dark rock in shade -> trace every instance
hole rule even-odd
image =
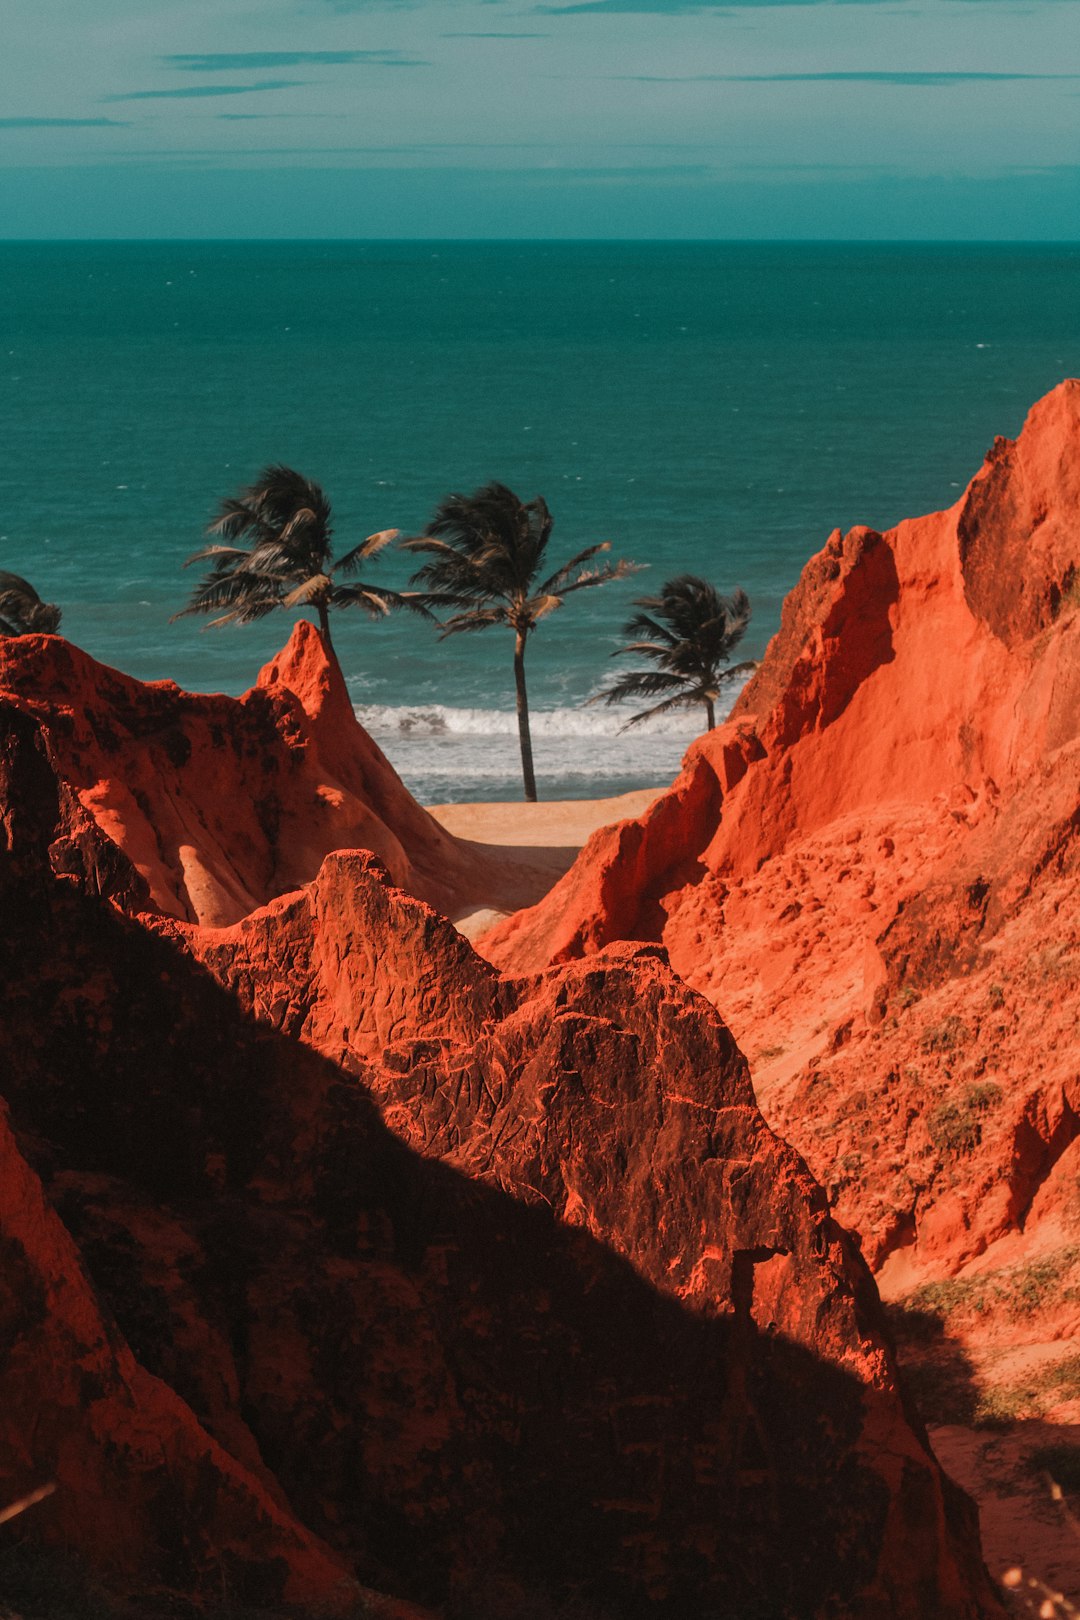
[[[752,1062],[756,1094],[768,1120],[803,1152],[872,1266],[893,1289],[950,1276],[1001,1243],[1000,1263],[1017,1264],[1041,1251],[1026,1215],[1047,1178],[1057,1178],[1056,1208],[1072,1186],[1080,1112],[1076,1017],[1080,976],[1080,381],[1067,380],[1034,405],[1016,441],[1000,439],[955,506],[878,533],[863,527],[832,535],[785,601],[780,629],[728,721],[692,745],[679,780],[641,818],[599,831],[561,882],[536,906],[505,919],[478,942],[480,951],[504,972],[527,973],[589,954],[620,939],[661,942],[677,972],[715,1005]],[[1033,1343],[1055,1341],[1064,1330],[1047,1317],[1043,1334],[1029,1321]],[[1045,1244],[1072,1244],[1056,1220]]]
[[[5,1288],[0,1313],[12,1352],[0,1373],[0,1487],[9,1497],[47,1478],[59,1487],[35,1512],[37,1534],[77,1549],[119,1586],[231,1592],[249,1603],[344,1607],[351,1581],[448,1616],[671,1616],[812,1620],[974,1620],[1001,1612],[981,1565],[973,1509],[943,1478],[900,1394],[874,1288],[801,1160],[763,1124],[740,1052],[714,1012],[671,973],[660,952],[625,947],[521,981],[501,980],[431,908],[394,887],[367,853],[329,857],[315,881],[222,930],[125,914],[116,903],[138,889],[119,850],[109,860],[25,711],[0,713],[4,849],[0,854],[0,968],[5,986],[0,1068],[13,1133],[0,1139]]]
[[[342,847],[370,848],[409,890],[449,911],[485,889],[488,876],[474,847],[452,837],[414,801],[377,745],[358,724],[339,668],[327,661],[316,629],[302,619],[283,650],[243,698],[185,692],[170,681],[143,683],[98,663],[70,643],[51,637],[0,638],[0,697],[44,726],[50,751],[88,819],[126,852],[145,885],[152,909],[211,926],[227,924],[314,877],[325,854]]]

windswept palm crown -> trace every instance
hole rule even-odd
[[[0,636],[16,636],[27,634],[53,634],[57,632],[61,619],[61,609],[56,605],[43,602],[32,585],[22,577],[0,570]]]
[[[225,501],[206,533],[217,538],[187,560],[186,566],[209,560],[211,569],[195,588],[190,603],[176,618],[199,613],[217,613],[212,625],[252,622],[279,607],[315,609],[326,648],[332,653],[328,609],[356,605],[376,618],[402,606],[426,613],[414,593],[402,593],[361,582],[339,583],[337,575],[351,573],[399,535],[396,529],[372,534],[338,559],[332,557],[331,505],[321,487],[285,465],[267,466],[251,486]]]
[[[553,526],[553,517],[541,496],[524,503],[502,483],[492,482],[470,495],[451,494],[439,505],[425,534],[404,542],[405,548],[428,558],[409,582],[421,588],[426,605],[458,609],[442,625],[442,637],[504,624],[515,632],[515,681],[525,795],[530,801],[536,798],[524,670],[525,641],[541,619],[560,607],[567,595],[625,577],[638,569],[627,560],[586,566],[610,546],[608,541],[585,548],[538,582]]]
[[[658,702],[632,717],[624,729],[667,711],[702,704],[706,709],[708,728],[715,726],[715,704],[722,681],[755,667],[752,661],[725,668],[747,627],[751,612],[748,596],[739,588],[729,597],[722,596],[711,583],[694,575],[682,575],[665,583],[657,595],[636,599],[635,606],[642,610],[625,623],[623,634],[635,638],[612,656],[632,655],[649,659],[656,667],[625,673],[592,700],[613,704],[640,698],[659,698]]]

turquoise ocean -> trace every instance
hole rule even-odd
[[[531,640],[528,669],[541,797],[588,797],[668,781],[699,722],[696,714],[620,736],[621,712],[580,706],[605,678],[632,598],[687,570],[749,591],[754,611],[744,655],[758,656],[778,624],[782,599],[833,527],[877,526],[952,504],[997,434],[1015,435],[1032,401],[1080,367],[1080,247],[856,244],[202,243],[0,244],[0,567],[25,575],[64,611],[64,632],[97,658],[143,678],[171,678],[192,689],[242,692],[290,631],[285,613],[248,627],[206,631],[196,619],[169,624],[193,582],[182,568],[219,500],[279,460],[322,482],[334,504],[340,549],[379,528],[419,531],[440,496],[500,478],[525,498],[542,492],[555,514],[552,562],[598,539],[649,569],[631,581],[575,596]],[[337,615],[335,638],[357,710],[421,800],[515,797],[519,793],[509,635],[498,631],[441,642],[418,621]],[[401,585],[408,561],[388,552],[373,577]]]

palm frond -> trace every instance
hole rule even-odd
[[[335,561],[334,570],[348,573],[361,562],[374,556],[386,546],[399,539],[401,532],[397,529],[391,528],[369,535],[360,543]]]
[[[661,643],[651,642],[627,642],[626,646],[618,646],[610,656],[614,658],[622,658],[623,653],[635,654],[636,658],[667,658],[668,648]]]
[[[208,622],[207,628],[214,628],[231,623],[247,623],[252,622],[271,613],[281,604],[277,601],[258,602],[249,599],[237,605],[230,611]]]
[[[6,627],[1,633],[18,636],[24,634],[51,634],[57,632],[61,619],[61,610],[57,605],[43,602],[34,587],[22,577],[5,571],[0,571],[0,614]]]
[[[542,496],[524,503],[506,485],[493,481],[470,495],[451,494],[439,504],[424,535],[406,541],[406,549],[428,553],[432,560],[426,565],[422,582],[435,589],[470,594],[474,600],[483,600],[478,588],[481,581],[484,595],[509,601],[524,597],[530,592],[553,526],[553,518]]]
[[[744,673],[753,673],[759,667],[758,660],[746,660],[722,671],[720,679],[726,681],[735,678]]]
[[[28,633],[43,634],[57,634],[63,613],[58,605],[44,602],[38,602],[30,607],[25,618]]]
[[[633,615],[623,626],[623,634],[629,636],[639,636],[651,638],[662,646],[670,647],[677,644],[678,638],[674,631],[649,614],[644,612]],[[649,599],[639,599],[639,604]]]
[[[369,598],[376,598],[386,606],[377,608],[375,616],[380,616],[385,612],[400,610],[410,611],[432,622],[434,617],[422,593],[394,590],[380,586],[376,587],[360,582],[355,582],[348,585],[335,585],[329,597],[330,606],[341,607],[356,605],[367,606]]]
[[[57,632],[61,619],[61,610],[57,605],[42,602],[32,587],[21,582],[26,588],[8,588],[0,592],[0,614],[4,627],[1,633],[16,636],[28,634],[52,634]],[[17,576],[4,575],[0,577],[12,579]]]
[[[613,705],[631,698],[655,696],[664,693],[684,692],[685,684],[679,676],[665,671],[635,671],[623,675],[589,699],[590,703],[598,702]],[[701,701],[696,692],[688,695],[688,701]]]
[[[363,609],[373,618],[386,617],[392,610],[393,605],[389,593],[371,589],[363,586],[355,586],[339,605],[355,605]]]
[[[260,613],[281,604],[282,589],[279,581],[237,571],[226,574],[212,574],[195,587],[188,605],[173,616],[171,622],[196,613],[214,612],[223,607],[234,609],[246,601],[260,606]]]
[[[531,627],[562,605],[563,596],[551,594],[531,597],[525,605],[524,612],[525,622]]]
[[[331,583],[330,577],[322,572],[311,576],[281,598],[281,604],[286,607],[306,605],[328,593]]]
[[[455,615],[441,625],[440,640],[458,633],[468,633],[484,629],[496,624],[509,624],[507,610],[501,606],[475,609]]]
[[[250,554],[248,549],[228,546],[220,544],[212,544],[203,548],[186,559],[183,566],[187,568],[198,562],[212,558],[217,560],[215,566],[221,567],[226,559],[238,560],[242,558],[247,558]]]
[[[282,529],[293,516],[304,510],[309,510],[315,522],[322,526],[329,537],[332,512],[329,500],[319,485],[293,469],[282,464],[271,464],[262,471],[252,485],[241,494],[239,500],[257,513],[261,520],[277,530]]]
[[[668,712],[686,708],[696,707],[701,700],[690,694],[679,694],[666,699],[634,715],[620,728],[620,732],[624,732],[643,722]]]
[[[591,588],[615,580],[626,578],[648,566],[626,560],[622,560],[593,570],[588,570],[577,578],[562,586],[559,594],[564,597],[580,589]]]
[[[409,591],[402,593],[421,603],[428,609],[436,609],[450,607],[470,609],[478,599],[461,594],[443,591]]]
[[[668,708],[712,705],[722,681],[744,671],[746,664],[726,669],[731,653],[744,634],[750,618],[750,604],[745,592],[739,588],[726,598],[711,583],[696,576],[683,575],[665,582],[658,593],[635,600],[638,611],[625,623],[624,634],[632,639],[612,655],[648,659],[658,668],[627,672],[596,697],[608,704],[668,692],[662,703],[627,722],[632,725]]]
[[[237,538],[253,529],[258,530],[262,529],[262,522],[256,509],[242,498],[230,497],[223,501],[216,518],[207,525],[206,532],[210,534],[220,534],[230,538]]]
[[[401,593],[357,583],[348,587],[334,585],[334,571],[350,572],[363,560],[370,559],[400,535],[393,528],[372,533],[335,562],[331,550],[331,506],[320,486],[289,467],[276,463],[264,468],[253,484],[224,501],[207,533],[249,543],[245,546],[212,542],[188,560],[213,564],[175,620],[196,613],[219,613],[215,624],[240,623],[264,616],[278,606],[289,608],[317,607],[323,626],[327,606],[362,606],[372,617],[382,617],[398,606],[432,617],[416,592]]]
[[[570,578],[575,570],[600,552],[610,551],[611,541],[605,541],[586,548],[556,570],[539,588],[539,592],[558,594],[563,586]]]
[[[430,534],[407,537],[400,542],[400,549],[407,551],[424,552],[447,557],[457,557],[461,554],[447,541]]]
[[[494,599],[509,600],[508,595],[479,570],[470,570],[468,565],[459,570],[445,567],[437,562],[423,566],[411,576],[410,585],[424,588],[424,593],[437,605],[466,604]]]

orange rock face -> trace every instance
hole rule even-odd
[[[23,698],[0,705],[0,968],[6,986],[0,1069],[11,1129],[0,1137],[1,1321],[12,1352],[0,1373],[0,1488],[9,1498],[48,1479],[59,1488],[35,1510],[37,1534],[77,1549],[120,1585],[231,1593],[242,1602],[342,1609],[364,1588],[384,1594],[384,1614],[579,1615],[981,1620],[1001,1612],[981,1566],[971,1505],[943,1478],[900,1394],[874,1288],[801,1159],[763,1123],[742,1057],[718,1016],[672,974],[657,949],[618,947],[519,982],[499,977],[433,909],[401,890],[369,852],[330,855],[312,882],[216,929],[146,909],[146,889],[85,786],[66,781],[67,759],[89,757]],[[94,738],[138,736],[141,723],[112,684],[94,702]],[[40,684],[49,662],[78,656],[43,642],[26,650]]]
[[[449,912],[487,881],[474,856],[415,803],[377,746],[357,723],[339,669],[327,662],[316,630],[301,619],[283,653],[261,672],[256,687],[241,699],[185,693],[171,682],[141,683],[99,664],[59,638],[32,637],[0,641],[0,696],[43,724],[59,768],[96,824],[127,856],[146,883],[152,905],[167,915],[221,927],[314,877],[325,854],[346,846],[374,850],[401,884]]]
[[[892,1257],[908,1279],[957,1269],[1018,1228],[1076,1132],[1080,1098],[1076,1039],[1080,706],[1080,383],[1068,381],[1036,405],[1016,442],[1000,441],[955,507],[878,534],[865,528],[831,536],[786,603],[781,628],[729,721],[692,747],[678,782],[641,820],[598,833],[567,877],[543,902],[492,930],[479,949],[503,970],[523,972],[585,956],[617,939],[662,941],[678,974],[717,1006],[749,1058],[765,1116],[800,1148],[876,1268]]]

